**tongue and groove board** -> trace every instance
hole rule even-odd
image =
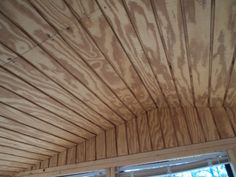
[[[160,149],[218,140],[235,136],[236,73],[235,56],[236,34],[235,18],[236,10],[236,1],[206,0],[62,0],[14,0],[0,0],[0,21],[0,136],[2,140],[0,154],[38,160],[33,169],[45,168],[52,166],[70,164],[143,152]],[[3,173],[8,172],[8,176],[23,166],[4,167],[0,161],[0,169]],[[53,155],[53,160],[46,160]],[[20,146],[14,146],[14,142]]]

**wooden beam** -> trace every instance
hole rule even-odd
[[[166,149],[149,152],[130,155],[117,157],[115,158],[105,159],[94,161],[70,165],[65,165],[58,167],[36,170],[32,171],[22,172],[16,175],[18,177],[52,177],[71,174],[101,169],[104,169],[120,166],[135,164],[146,163],[150,162],[176,158],[196,155],[207,153],[223,151],[228,151],[228,150],[236,147],[236,138],[230,138],[228,139],[215,141],[204,143],[191,145],[187,146],[177,147]]]

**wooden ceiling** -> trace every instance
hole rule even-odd
[[[97,0],[0,0],[0,175],[11,175],[55,154],[97,135],[101,132],[123,123],[146,111],[161,107],[224,106],[231,107],[236,105],[236,68],[235,62],[236,26],[236,0]]]

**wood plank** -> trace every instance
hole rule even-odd
[[[219,135],[217,129],[214,119],[212,116],[211,111],[209,108],[197,107],[197,110],[199,117],[200,120],[202,125],[203,131],[207,141],[212,141],[217,140],[219,139]]]
[[[195,100],[195,106],[208,106],[208,99],[209,77],[209,62],[210,38],[212,32],[210,27],[211,23],[211,1],[206,1],[202,0],[198,1],[192,0],[183,0],[182,3],[185,16],[186,23],[187,29],[188,42],[190,58],[189,59],[189,63],[192,69],[192,76]]]
[[[39,162],[40,163],[36,163],[36,164],[32,166],[32,170],[36,170],[40,169],[41,163]]]
[[[99,134],[96,136],[96,159],[102,159],[106,158],[106,141],[105,132],[103,132]]]
[[[112,129],[110,129],[106,131],[106,157],[109,158],[117,156],[117,142],[116,129],[114,128]]]
[[[162,129],[160,121],[158,114],[158,110],[157,109],[153,109],[155,110],[148,111],[148,119],[151,142],[152,142],[152,146],[153,150],[163,149],[164,147],[164,143],[163,138],[164,138],[162,133]]]
[[[234,130],[235,133],[236,131],[236,107],[228,108],[226,107],[225,109],[228,117],[229,117],[231,124]]]
[[[80,134],[78,127],[72,122],[66,120],[48,111],[37,105],[31,102],[27,98],[23,98],[15,93],[5,88],[0,87],[0,93],[1,101],[16,108],[25,112],[40,119],[44,121],[46,121],[64,130],[64,131],[68,131],[79,136]],[[65,132],[64,137],[66,137],[66,133]]]
[[[29,38],[21,31],[14,25],[10,22],[9,21],[6,17],[1,14],[0,15],[0,21],[1,29],[0,33],[1,37],[1,42],[2,42],[13,50],[18,52],[20,54],[24,53],[33,48],[35,45],[31,40],[30,38]],[[2,62],[5,63],[9,62],[9,59],[13,60],[13,59],[17,57],[17,55],[11,53],[5,52],[3,53],[1,53],[0,56]]]
[[[126,123],[127,130],[127,134],[128,150],[129,154],[133,154],[141,152],[140,151],[138,136],[136,121],[136,119],[133,119],[131,120]]]
[[[55,32],[47,23],[37,12],[38,11],[32,10],[32,9],[31,5],[25,0],[21,0],[11,1],[4,0],[0,2],[1,10],[4,14],[18,25],[26,27],[24,30],[33,37],[39,43],[40,43],[48,39],[55,34]]]
[[[21,132],[23,134],[37,138],[45,141],[49,141],[56,144],[63,145],[66,147],[68,146],[72,146],[75,145],[71,142],[58,137],[47,133],[42,131],[35,126],[35,128],[31,127],[32,126],[27,126],[27,124],[21,123],[17,120],[18,121],[14,121],[10,119],[0,116],[0,127],[6,128],[10,130],[13,130],[17,132]]]
[[[0,165],[5,165],[11,167],[16,167],[26,169],[30,167],[31,165],[30,164],[26,164],[18,162],[14,162],[6,160],[0,160]]]
[[[169,60],[173,71],[174,79],[176,80],[176,84],[182,105],[188,106],[193,104],[193,97],[191,88],[190,75],[188,65],[188,60],[186,54],[185,41],[183,33],[184,33],[182,17],[181,10],[180,1],[164,0],[160,0],[156,1],[153,1],[154,8],[154,12],[156,15],[157,20],[160,26],[161,33],[165,42],[166,50],[169,56]]]
[[[102,0],[104,1],[98,1],[100,7],[112,28],[115,33],[119,39],[125,51],[129,57],[139,74],[152,97],[158,106],[166,105],[164,98],[156,79],[154,73],[152,72],[152,68],[151,68],[140,43],[135,32],[128,16],[123,6],[121,1],[114,0],[112,1],[108,1]]]
[[[177,146],[177,141],[175,131],[175,127],[174,129],[173,122],[171,117],[170,110],[167,108],[162,108],[158,109],[158,115],[157,115],[159,118],[161,127],[163,134],[164,141],[166,149],[167,148],[173,147]]]
[[[120,125],[116,127],[117,143],[117,152],[118,156],[127,155],[128,155],[128,151],[127,138],[126,126],[127,125],[124,124]]]
[[[220,138],[222,139],[226,138],[235,137],[235,135],[231,124],[228,116],[226,113],[225,109],[222,107],[218,107],[214,108],[211,108],[211,111],[216,123],[216,126],[219,132]]]
[[[29,152],[23,150],[19,150],[14,148],[9,147],[0,145],[0,153],[3,153],[12,155],[19,156],[27,158],[32,158],[32,157],[37,160],[43,160],[49,157],[49,156],[44,155],[40,154],[37,154]]]
[[[182,108],[174,108],[174,107],[170,109],[171,114],[171,118],[172,118],[175,130],[177,141],[179,146],[187,145],[191,144],[191,140],[189,132],[185,118]]]
[[[67,2],[74,11],[75,11],[76,15],[80,20],[83,25],[92,37],[94,41],[102,52],[105,57],[112,66],[119,76],[132,91],[136,98],[146,110],[148,110],[154,107],[154,103],[138,75],[129,59],[111,28],[103,15],[101,11],[98,10],[99,8],[95,1],[81,1],[81,5],[73,5],[78,4],[76,0],[71,0]],[[84,10],[83,14],[81,14],[81,7],[82,6],[87,8],[83,8]],[[84,17],[84,14],[90,14],[88,16]],[[94,9],[98,9],[95,12]],[[104,63],[108,63],[105,60]]]
[[[67,149],[67,163],[65,164],[74,164],[76,160],[76,157],[77,153],[76,155],[77,146],[74,146],[74,147]]]
[[[40,167],[42,169],[48,168],[49,166],[49,159],[46,159],[42,161]]]
[[[85,147],[86,149],[85,144],[85,142],[83,142],[77,145],[77,157],[76,161],[77,163],[84,162],[86,159],[85,155],[86,157]]]
[[[93,138],[91,138],[85,142],[85,148],[86,146],[85,151],[86,161],[92,161],[96,159],[96,140],[93,136]]]
[[[0,172],[0,176],[5,177],[10,177],[15,175],[16,173],[16,172],[2,171]]]
[[[51,155],[55,154],[55,151],[53,151],[45,149],[31,145],[26,144],[16,141],[10,140],[0,137],[0,145],[5,146],[11,147],[12,148],[16,148],[20,150],[24,150],[29,152],[41,154],[50,156]],[[37,163],[37,160],[36,161]]]
[[[58,154],[56,154],[50,158],[49,161],[49,167],[54,167],[58,166]]]
[[[68,150],[64,151],[58,154],[58,166],[66,165],[67,155],[67,151]]]
[[[236,4],[234,0],[229,0],[225,2],[219,0],[215,0],[215,8],[214,31],[214,36],[212,66],[211,89],[211,94],[210,100],[211,106],[222,106],[224,99],[226,89],[230,76],[230,69],[236,42],[236,28],[234,22],[236,19],[236,9],[235,11]],[[232,101],[235,97],[235,87],[229,86],[228,93],[226,99],[226,105],[231,105]]]
[[[125,2],[125,6],[127,6],[127,10],[130,18],[137,32],[137,36],[138,36],[140,40],[144,50],[148,56],[149,61],[150,59],[151,66],[158,80],[169,105],[172,106],[179,106],[179,100],[170,70],[167,60],[166,56],[159,33],[159,31],[156,23],[154,14],[152,8],[151,1],[139,0],[138,1],[132,0],[127,0],[123,2]]]
[[[59,152],[64,150],[66,149],[62,146],[56,145],[51,143],[47,141],[44,141],[24,135],[18,132],[11,131],[0,127],[1,137],[9,139],[14,141],[15,140],[24,143],[32,145],[46,149],[53,150],[51,151],[57,152],[55,151]]]
[[[146,113],[143,114],[137,117],[137,124],[138,134],[140,145],[140,152],[144,152],[151,151],[152,149],[151,141],[149,131],[149,127]]]
[[[22,168],[16,167],[2,166],[0,166],[0,171],[7,171],[12,172],[10,171],[14,172],[18,172],[24,170]]]
[[[0,103],[1,106],[0,107],[1,116],[17,121],[24,124],[38,128],[44,131],[54,135],[56,136],[60,135],[62,137],[66,135],[67,135],[69,140],[73,141],[80,141],[83,139],[79,137],[65,131],[63,131],[60,129],[48,123],[38,119],[11,107],[4,104]],[[78,139],[80,140],[77,140]]]
[[[45,18],[46,17],[48,21],[50,21],[52,25],[58,29],[56,30],[64,30],[68,27],[74,25],[74,24],[76,20],[67,7],[65,3],[61,0],[44,1],[38,0],[30,0],[31,4],[35,6],[34,7],[42,12],[44,12],[44,16]],[[45,12],[47,15],[45,16]]]
[[[88,100],[94,100],[96,103],[97,97],[91,94],[87,89],[83,88],[81,84],[75,79],[60,65],[46,53],[41,49],[39,47],[35,47],[35,48],[25,54],[24,53],[24,58],[35,67],[40,70],[50,78],[54,81],[53,85],[59,84],[61,88],[60,87],[61,92],[66,93],[58,97],[54,97],[53,92],[50,93],[51,96],[68,106],[67,108],[70,108],[78,118],[73,120],[78,125],[89,130],[94,133],[97,133],[101,131],[101,128],[97,126],[97,119],[95,119],[89,115],[87,113],[90,109],[80,100],[82,100],[88,103]],[[38,77],[35,75],[38,74],[39,79],[35,81],[31,80],[30,81],[40,88],[40,86],[35,83],[42,79],[40,78],[44,78],[47,76],[44,76],[39,72],[33,70],[31,71],[35,73],[34,77]],[[93,135],[85,131],[83,136],[91,137]],[[25,79],[32,79],[28,77],[24,76]],[[66,89],[66,92],[62,90],[62,88]],[[58,96],[58,93],[54,92],[54,94]],[[41,60],[36,59],[41,57]],[[59,86],[55,86],[54,90],[55,89]],[[52,84],[52,81],[48,82]],[[22,77],[24,75],[19,75]],[[73,80],[73,86],[71,82],[72,82]],[[60,75],[63,74],[63,77]],[[84,115],[86,111],[86,115]]]
[[[141,109],[141,108],[137,101],[133,96],[131,92],[127,89],[126,85],[122,82],[107,61],[104,62],[104,63],[109,71],[109,73],[105,72],[106,71],[100,69],[96,70],[99,67],[94,67],[94,61],[91,66],[101,77],[106,83],[116,94],[119,98],[118,100],[116,97],[107,87],[106,91],[104,85],[103,88],[98,90],[94,89],[94,91],[97,91],[98,96],[103,96],[104,98],[104,93],[108,94],[112,96],[107,96],[105,100],[104,100],[108,105],[112,105],[117,108],[115,110],[126,109],[124,108],[128,107],[131,112],[134,110],[134,112],[136,112]],[[50,22],[59,30],[57,23],[53,23],[54,22],[54,18],[53,18],[51,13],[47,13],[49,11],[44,9],[46,8],[50,9],[50,12],[54,12],[55,16],[57,13],[62,14],[57,9],[57,5],[52,6],[48,6],[48,4],[46,4],[42,3],[41,6],[47,6],[44,8],[39,8],[45,18],[47,18],[49,22]],[[82,45],[86,44],[87,45],[82,48],[80,46],[80,49],[75,51],[81,54],[79,55],[84,55],[86,52],[86,59],[84,60],[91,60],[91,48],[88,48],[88,44],[93,42],[91,40],[81,40],[81,38],[75,41],[78,43],[80,42],[84,42],[79,44]],[[61,32],[71,36],[65,36],[65,38],[63,33],[62,37],[67,41],[70,38],[74,40],[75,40],[75,37],[71,31],[70,29],[70,33],[66,33],[65,31]],[[68,8],[67,9],[64,3],[65,10],[62,12],[67,14],[67,16],[72,18],[73,16]],[[78,25],[74,19],[74,22],[76,26],[70,27],[73,28],[78,28],[79,24]],[[94,57],[94,52],[98,52],[98,56],[99,55],[103,57],[97,50],[93,50],[93,59]],[[108,77],[107,76],[108,73],[111,76],[111,72],[113,77],[114,78]],[[122,103],[126,104],[126,107],[122,107]],[[116,79],[116,84],[114,84],[113,79]],[[83,39],[85,39],[86,33],[83,37]],[[98,91],[105,92],[103,93],[99,93]],[[57,22],[61,20],[57,18]],[[94,46],[96,45],[92,44],[90,45],[96,47]],[[90,55],[90,58],[88,58],[88,55]],[[101,63],[101,60],[98,62]],[[47,49],[47,45],[45,48]],[[107,89],[107,93],[106,92]]]
[[[185,115],[188,128],[189,128],[190,136],[193,144],[197,143],[201,143],[205,142],[205,138],[203,130],[201,123],[197,114],[197,112],[195,108],[186,108],[185,106],[184,111]]]
[[[32,165],[38,162],[38,160],[35,160],[21,157],[7,154],[1,154],[0,152],[0,158],[1,160],[5,160],[10,161],[23,163],[27,164],[31,164]]]
[[[42,45],[54,58],[59,63],[75,78],[71,78],[79,81],[75,81],[76,86],[73,93],[76,95],[81,95],[76,89],[79,89],[81,93],[85,92],[88,96],[92,97],[87,99],[94,99],[93,104],[88,101],[89,100],[84,101],[88,106],[94,109],[98,114],[93,113],[96,118],[96,123],[100,122],[99,126],[100,125],[107,129],[112,127],[112,124],[107,121],[107,119],[112,121],[117,124],[118,124],[122,121],[121,118],[116,115],[107,105],[113,105],[114,102],[119,104],[120,107],[122,104],[114,94],[101,80],[87,64],[82,60],[80,56],[73,51],[70,47],[67,47],[67,43],[58,35],[47,41]],[[95,99],[93,95],[90,94],[92,93],[100,99]],[[81,100],[85,100],[87,98],[83,98],[83,96],[80,96]],[[91,93],[89,93],[88,93],[87,88]],[[84,109],[89,109],[84,106]],[[88,116],[90,115],[85,115]]]

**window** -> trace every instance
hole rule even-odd
[[[119,167],[117,172],[119,177],[176,177],[233,177],[233,175],[230,164],[229,165],[228,157],[227,153],[221,152],[218,153],[214,153],[195,156],[187,157],[185,158],[175,159],[164,161],[138,165]]]

